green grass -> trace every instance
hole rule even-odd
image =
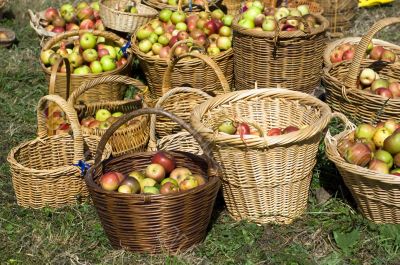
[[[290,225],[258,225],[250,223],[233,221],[218,202],[219,207],[222,211],[213,224],[204,243],[175,256],[138,254],[112,249],[105,236],[93,205],[86,204],[60,209],[29,210],[17,206],[6,157],[11,148],[21,142],[35,137],[36,129],[35,107],[39,98],[46,94],[47,87],[44,76],[38,64],[39,41],[35,33],[29,26],[26,11],[28,7],[38,11],[49,5],[52,1],[38,1],[14,0],[9,10],[16,17],[1,20],[0,25],[12,28],[17,34],[18,44],[9,49],[0,49],[0,56],[0,148],[0,264],[249,264],[400,264],[400,225],[377,225],[364,219],[354,208],[354,203],[332,164],[325,157],[322,144],[320,149],[318,163],[315,169],[309,197],[309,208],[306,214]],[[397,2],[393,7],[381,7],[359,13],[352,34],[361,36],[376,19],[394,15],[400,6]],[[400,44],[399,26],[384,29],[377,37]],[[326,201],[318,201],[316,196],[319,192],[322,185],[333,197]],[[334,121],[330,127],[333,133],[339,131],[341,126]]]

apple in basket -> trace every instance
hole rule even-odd
[[[180,167],[176,168],[171,172],[169,177],[177,181],[178,185],[180,185],[180,181],[181,182],[188,176],[192,175],[191,171],[187,168],[183,167]]]
[[[151,162],[157,164],[159,164],[165,169],[166,173],[169,173],[173,171],[176,167],[176,161],[174,157],[169,153],[164,151],[159,151],[152,157]]]
[[[164,179],[166,175],[166,171],[162,165],[154,163],[148,165],[145,171],[145,174],[147,178],[149,178],[153,179],[158,182],[160,182]]]
[[[108,172],[104,174],[100,177],[99,182],[101,186],[104,190],[111,191],[117,190],[120,184],[124,179],[125,178],[122,173],[114,171],[110,172]]]
[[[267,131],[267,136],[277,136],[282,134],[282,130],[279,128],[271,128],[271,129]]]

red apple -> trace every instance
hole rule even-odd
[[[175,193],[179,191],[179,187],[170,182],[167,182],[162,185],[160,189],[160,193],[163,194]]]
[[[372,153],[368,146],[366,144],[360,143],[356,143],[353,145],[348,147],[345,153],[344,157],[347,162],[364,167],[365,166],[369,163],[372,158]]]
[[[354,57],[355,53],[354,49],[350,49],[346,51],[343,54],[343,60],[352,60]]]
[[[91,116],[89,117],[87,117],[81,120],[81,125],[84,126],[88,127],[91,122],[95,120],[95,118]]]
[[[80,29],[94,29],[95,24],[94,23],[92,20],[88,19],[84,19],[80,24]]]
[[[74,23],[69,23],[67,24],[66,25],[66,31],[78,30],[80,29],[78,25]]]
[[[48,7],[50,8],[47,8],[44,15],[46,20],[51,22],[52,21],[57,17],[59,17],[59,14],[57,9],[53,7]]]
[[[249,135],[250,133],[250,126],[248,124],[244,123],[239,123],[237,127],[236,128],[236,134],[241,135]]]
[[[370,54],[370,58],[374,60],[380,60],[383,52],[384,52],[385,49],[381,46],[374,46],[371,51]]]
[[[166,172],[163,166],[159,164],[158,164],[153,163],[146,167],[145,173],[146,177],[156,180],[158,182],[160,182],[165,178]]]
[[[388,87],[392,94],[394,98],[396,98],[400,97],[400,83],[398,82],[394,82],[390,83],[389,87]]]
[[[179,186],[180,190],[184,191],[185,190],[189,190],[194,188],[198,186],[200,186],[199,185],[196,178],[190,175],[191,176],[186,176],[179,184]]]
[[[176,167],[176,161],[174,157],[169,153],[164,151],[159,151],[152,157],[151,162],[156,164],[160,164],[165,169],[166,173],[169,173],[173,171]]]
[[[281,129],[279,128],[271,128],[269,131],[268,129],[267,136],[274,136],[281,135],[282,133]]]
[[[389,174],[389,169],[388,165],[384,162],[380,160],[376,159],[372,159],[369,164],[369,169],[375,171],[379,173],[385,174]]]
[[[298,127],[294,126],[289,126],[287,127],[282,130],[282,134],[285,134],[290,133],[296,131],[300,130],[299,129]]]
[[[387,88],[378,88],[375,92],[376,94],[386,98],[393,98],[393,94],[392,94],[391,90],[390,90]]]
[[[117,190],[121,182],[119,175],[121,173],[117,172],[108,172],[106,173],[100,177],[99,182],[101,186],[104,190],[111,191]]]

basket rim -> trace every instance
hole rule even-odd
[[[132,17],[147,17],[151,18],[157,15],[158,13],[158,11],[154,8],[147,5],[141,4],[139,3],[140,5],[146,7],[144,8],[148,8],[148,11],[151,11],[152,13],[145,14],[141,13],[132,13],[120,11],[114,9],[110,7],[106,4],[106,2],[110,2],[112,0],[101,0],[99,3],[101,8],[103,8],[110,12],[115,14],[118,15],[122,15]]]
[[[80,171],[79,167],[72,165],[64,165],[60,166],[50,169],[37,169],[24,166],[20,163],[19,163],[15,157],[16,153],[28,145],[30,145],[36,142],[43,142],[51,138],[74,138],[68,134],[60,134],[58,135],[49,136],[43,137],[36,137],[35,139],[26,141],[21,143],[15,147],[11,149],[7,157],[7,160],[10,165],[17,166],[21,169],[27,171],[31,172],[33,174],[41,174],[45,173],[47,174],[67,172],[71,170],[76,169],[76,171]],[[99,142],[101,137],[94,135],[88,135],[84,134],[83,137],[84,141],[90,139]],[[106,151],[102,158],[111,156],[111,147],[108,143],[107,152]],[[90,164],[94,164],[94,156],[93,158],[85,162]]]
[[[346,130],[334,136],[327,134],[324,140],[326,148],[325,152],[330,160],[335,163],[336,166],[340,167],[349,172],[355,174],[360,178],[364,178],[376,181],[381,183],[397,185],[400,187],[400,177],[392,174],[382,174],[374,171],[367,168],[355,165],[347,162],[344,158],[339,155],[337,148],[337,142],[352,132],[352,130]]]
[[[296,91],[278,88],[256,88],[258,89],[236,91],[214,97],[197,106],[192,112],[190,120],[192,125],[200,134],[205,136],[209,140],[213,142],[220,143],[229,142],[230,145],[241,147],[269,148],[281,145],[291,144],[305,140],[313,137],[325,128],[331,119],[332,115],[330,107],[325,103],[311,95]],[[210,110],[228,103],[239,101],[249,97],[256,98],[260,95],[267,95],[271,98],[282,98],[283,95],[290,96],[290,100],[298,100],[302,101],[307,100],[320,107],[321,115],[318,121],[311,126],[307,126],[306,128],[293,132],[287,134],[275,136],[268,136],[244,135],[243,137],[246,141],[246,145],[241,139],[241,135],[216,134],[212,129],[208,128],[203,124],[202,120],[205,114]]]
[[[162,199],[177,198],[185,196],[189,194],[198,193],[211,187],[216,185],[221,186],[221,181],[219,176],[207,176],[207,180],[208,180],[205,184],[189,190],[184,191],[180,191],[176,193],[162,194],[151,195],[147,194],[130,194],[120,193],[113,191],[107,191],[103,189],[98,185],[94,182],[93,178],[94,170],[101,166],[105,163],[110,161],[114,159],[124,159],[146,155],[154,154],[158,151],[147,151],[141,152],[129,153],[113,158],[101,161],[101,163],[97,165],[93,165],[88,171],[85,175],[84,179],[87,186],[90,192],[95,192],[99,194],[103,194],[107,196],[112,196],[116,198],[120,198],[124,199],[129,198],[141,199],[145,202],[151,202],[151,198],[158,199]],[[177,153],[188,156],[189,155],[193,157],[194,156],[199,160],[206,165],[207,163],[203,156],[201,156],[181,151],[167,151],[173,153]]]
[[[286,39],[311,36],[315,35],[320,34],[327,31],[329,27],[329,22],[326,18],[321,15],[316,13],[311,14],[316,17],[321,23],[320,27],[312,29],[310,33],[308,34],[304,32],[299,30],[290,32],[291,31],[279,32],[278,38]],[[272,39],[277,37],[275,32],[262,31],[255,29],[246,29],[239,25],[238,24],[239,19],[242,14],[237,14],[234,18],[232,25],[232,29],[240,34],[258,38],[268,38]]]

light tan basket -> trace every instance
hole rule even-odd
[[[331,118],[330,108],[326,104],[312,96],[304,93],[283,89],[256,89],[233,92],[210,99],[195,108],[191,117],[191,123],[195,130],[205,138],[212,147],[214,157],[222,168],[223,195],[227,206],[228,211],[235,220],[245,219],[259,223],[266,223],[271,222],[288,224],[303,214],[307,208],[308,192],[320,140]],[[217,132],[218,125],[228,118],[248,122],[261,132],[261,137],[254,135],[245,135],[243,140],[239,135],[228,135]],[[301,130],[280,136],[264,136],[268,129],[276,127],[284,128],[290,125],[301,127],[308,126]]]
[[[326,155],[335,164],[357,203],[358,208],[366,218],[376,223],[389,223],[400,224],[400,177],[388,174],[381,174],[363,167],[348,163],[339,154],[337,145],[339,141],[345,137],[357,127],[350,122],[345,116],[335,113],[335,116],[340,118],[346,124],[346,130],[337,135],[333,136],[328,132],[325,137]]]
[[[14,190],[17,198],[17,202],[20,206],[33,208],[52,207],[61,207],[72,204],[75,204],[80,197],[88,196],[88,194],[81,170],[77,165],[80,160],[92,165],[96,149],[101,137],[93,136],[82,136],[76,112],[68,105],[66,101],[56,95],[49,95],[40,99],[37,109],[38,129],[38,138],[25,142],[12,149],[8,155],[7,160],[10,165]],[[69,120],[74,135],[64,134],[49,136],[47,134],[47,130],[44,109],[47,102],[54,102],[63,110]],[[103,154],[103,159],[107,159],[111,153],[111,146],[107,145],[106,150]]]
[[[101,0],[100,3],[100,15],[105,26],[112,29],[117,31],[124,32],[133,33],[139,27],[149,22],[149,21],[157,16],[158,12],[157,10],[153,8],[140,3],[140,0],[130,1],[132,0]],[[127,12],[119,11],[115,8],[122,5],[123,7],[131,3],[134,3],[138,11],[136,14]]]
[[[106,109],[112,112],[120,111],[124,113],[127,113],[140,108],[146,108],[147,104],[143,101],[131,100],[107,101],[103,101],[80,105],[77,100],[82,94],[86,93],[91,89],[93,94],[100,85],[106,84],[111,85],[121,84],[134,86],[142,91],[146,91],[147,87],[140,81],[126,76],[112,75],[94,79],[84,83],[76,90],[72,93],[68,101],[68,103],[78,111],[79,117],[83,118],[89,116],[95,116],[98,109]],[[135,119],[135,122],[129,125],[124,128],[120,128],[111,136],[109,141],[112,148],[112,155],[117,156],[131,152],[140,152],[146,150],[149,137],[149,116],[141,116]],[[103,136],[106,130],[95,128],[81,127],[82,131],[84,135],[95,135],[101,137]]]

